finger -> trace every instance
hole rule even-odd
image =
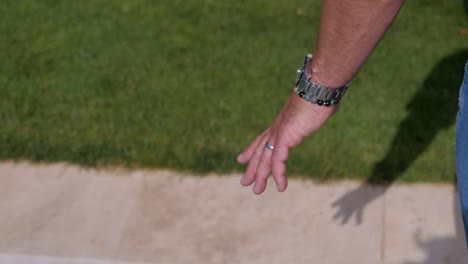
[[[348,222],[352,215],[352,212],[346,212],[343,217],[342,222],[341,220],[341,224],[346,224]]]
[[[271,166],[272,150],[269,149],[264,146],[263,149],[257,168],[255,179],[255,184],[253,190],[255,194],[259,194],[263,193],[266,187],[268,177],[270,176],[271,172]],[[274,137],[269,137],[271,138],[265,142],[270,144],[274,146]]]
[[[357,224],[361,224],[362,223],[363,215],[363,210],[361,207],[356,214],[356,222]]]
[[[257,137],[244,151],[237,156],[237,161],[242,164],[244,164],[248,162],[251,158],[258,145],[265,135],[265,134],[269,132],[270,128],[267,128],[265,131],[258,136]]]
[[[256,174],[259,161],[263,151],[264,146],[268,138],[268,135],[264,135],[257,145],[250,159],[245,173],[241,179],[241,184],[245,186],[249,186],[250,185],[254,182]]]
[[[271,163],[272,174],[277,186],[278,191],[282,192],[286,190],[287,186],[286,167],[286,162],[288,158],[289,152],[289,147],[285,144],[278,141],[276,145],[272,154]]]
[[[334,207],[338,207],[343,203],[342,198],[339,199],[333,202],[331,206]]]
[[[340,210],[339,210],[334,214],[333,219],[336,220],[340,218],[342,217],[340,216],[345,214]]]
[[[353,213],[346,210],[342,209],[338,211],[337,211],[333,217],[334,220],[339,220],[341,217],[341,224],[346,224],[351,216],[352,214]]]

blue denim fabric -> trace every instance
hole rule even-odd
[[[466,63],[464,78],[460,91],[459,104],[459,111],[457,119],[456,146],[456,157],[458,192],[459,190],[461,212],[465,230],[465,236],[468,244],[468,63]]]

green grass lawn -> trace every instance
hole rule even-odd
[[[271,1],[262,0],[242,1],[188,0],[184,1],[116,0],[59,1],[3,0],[0,12],[0,159],[24,159],[36,161],[67,161],[85,165],[172,168],[184,171],[224,173],[243,170],[235,161],[236,155],[273,120],[292,88],[296,70],[301,63],[304,55],[312,50],[318,24],[320,1]],[[343,101],[340,112],[321,130],[292,151],[289,163],[289,173],[318,179],[333,178],[368,178],[372,180],[437,181],[451,181],[454,176],[454,137],[458,90],[462,77],[463,64],[468,57],[468,35],[458,34],[460,28],[468,28],[468,15],[462,0],[430,1],[407,1],[398,18],[354,82]],[[297,9],[301,9],[304,14],[298,15]]]

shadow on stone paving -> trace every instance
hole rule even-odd
[[[443,263],[449,264],[468,263],[468,253],[466,249],[466,245],[463,225],[460,212],[458,194],[455,187],[455,193],[453,197],[453,208],[456,232],[454,237],[441,237],[425,241],[421,239],[421,232],[414,233],[414,239],[419,247],[424,253],[425,257],[423,261],[407,261],[402,264],[438,264]]]
[[[458,109],[458,96],[463,74],[464,66],[468,57],[468,49],[464,49],[442,59],[435,65],[419,90],[407,105],[409,114],[400,124],[397,133],[390,146],[384,158],[375,165],[371,174],[363,185],[339,198],[332,206],[338,208],[334,219],[340,219],[343,225],[354,215],[357,223],[361,223],[363,212],[366,206],[375,199],[383,195],[395,180],[412,165],[415,160],[424,152],[432,141],[441,130],[451,127],[455,122]]]
[[[364,209],[369,203],[378,197],[384,195],[386,191],[397,178],[410,167],[413,163],[427,148],[438,132],[451,126],[455,122],[458,109],[458,98],[459,90],[463,77],[463,70],[468,57],[468,49],[464,49],[444,58],[435,65],[416,94],[408,104],[409,115],[400,123],[397,134],[385,156],[382,160],[375,164],[371,175],[367,178],[365,183],[356,189],[346,194],[334,202],[332,206],[338,208],[334,218],[339,219],[345,225],[354,214],[357,223],[361,223]],[[414,234],[414,240],[424,253],[424,259],[420,261],[407,261],[403,264],[416,264],[467,263],[468,255],[464,229],[460,212],[458,192],[456,192],[456,178],[454,178],[455,194],[452,201],[456,231],[454,237],[443,237],[427,240],[422,240],[420,231]],[[468,0],[463,0],[465,12],[468,16]]]

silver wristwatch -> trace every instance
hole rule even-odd
[[[297,76],[294,91],[295,93],[304,99],[312,103],[325,106],[329,106],[337,104],[345,93],[349,86],[350,86],[351,82],[347,83],[345,86],[338,88],[330,88],[324,87],[318,84],[311,81],[309,76],[306,71],[306,67],[307,63],[311,63],[313,58],[312,54],[308,54],[305,58],[303,66],[297,70]]]

